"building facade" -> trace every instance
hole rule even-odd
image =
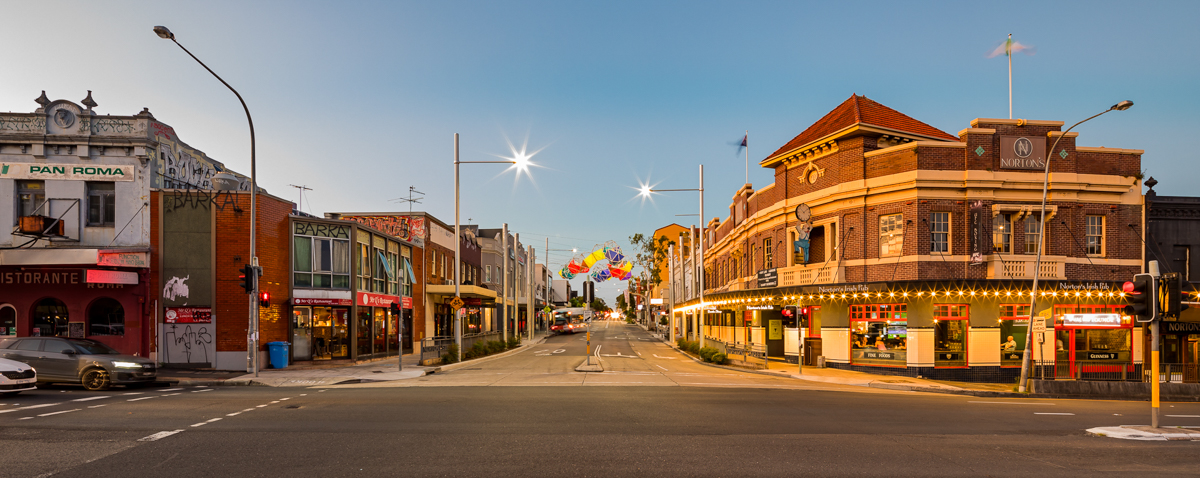
[[[751,360],[797,360],[801,352],[811,364],[819,356],[830,367],[962,380],[1010,381],[1019,370],[1028,330],[1033,321],[1044,321],[1047,331],[1032,358],[1050,365],[1050,373],[1072,373],[1080,367],[1113,367],[1132,371],[1141,364],[1141,330],[1119,312],[1124,304],[1119,285],[1142,270],[1141,150],[1077,146],[1077,133],[1061,133],[1063,122],[979,118],[953,136],[867,98],[854,95],[759,163],[774,172],[774,182],[756,190],[748,184],[733,194],[727,218],[710,220],[701,231],[706,250],[702,263],[706,291],[703,305],[691,294],[676,312],[678,320],[701,324],[703,335]],[[1039,243],[1042,169],[1049,160],[1051,174],[1043,243]],[[1038,249],[1043,251],[1037,307],[1030,311],[1032,281]]]

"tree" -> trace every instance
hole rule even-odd
[[[597,297],[592,301],[591,307],[593,311],[599,313],[603,313],[607,312],[611,310],[605,303],[602,298]]]
[[[569,299],[570,307],[584,307],[584,300],[581,296],[577,296]]]
[[[661,277],[662,268],[659,266],[664,266],[668,255],[668,248],[676,243],[665,236],[645,236],[640,233],[636,233],[628,238],[635,251],[633,262],[647,273],[646,282],[639,281],[638,286],[641,293],[645,293],[649,290],[655,288],[662,282]]]
[[[615,303],[618,310],[626,310],[627,306],[625,299],[624,294],[619,294],[615,299]]]

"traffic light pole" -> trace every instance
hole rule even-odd
[[[1160,419],[1160,355],[1161,351],[1160,340],[1160,327],[1161,319],[1158,309],[1158,297],[1157,284],[1160,274],[1158,261],[1149,261],[1149,272],[1152,277],[1153,291],[1150,298],[1151,304],[1152,321],[1150,322],[1151,340],[1151,428],[1158,428]]]

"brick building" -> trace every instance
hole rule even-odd
[[[733,193],[728,217],[711,219],[702,231],[706,293],[704,308],[693,297],[675,311],[676,326],[704,318],[703,334],[749,359],[797,360],[802,348],[809,364],[821,355],[828,366],[963,380],[1008,381],[1019,371],[1029,320],[1044,163],[1050,161],[1051,176],[1036,320],[1047,320],[1047,338],[1032,358],[1058,364],[1063,373],[1092,363],[1130,369],[1140,366],[1141,331],[1116,312],[1123,304],[1118,285],[1142,269],[1141,150],[1076,146],[1077,133],[1061,133],[1063,122],[977,118],[954,136],[867,98],[854,95],[759,163],[774,172],[774,182],[756,190],[748,184]]]

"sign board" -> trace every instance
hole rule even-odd
[[[663,305],[664,303],[664,299],[660,298],[651,298],[650,300],[650,304],[653,305]]]
[[[748,306],[747,305],[746,310],[774,310],[774,306],[772,305],[758,305],[756,306]]]
[[[982,200],[971,201],[969,210],[970,218],[970,264],[982,264],[984,261],[984,244],[986,236],[984,207]]]
[[[768,320],[768,340],[782,340],[782,320]]]
[[[1041,333],[1047,331],[1046,322],[1040,319],[1032,321],[1033,332],[1037,333]]]
[[[135,267],[144,268],[149,267],[149,253],[145,252],[112,252],[98,251],[97,266],[127,267]]]
[[[101,181],[134,181],[136,169],[133,165],[106,165],[84,164],[63,164],[13,163],[6,163],[0,162],[0,179],[68,180]]]
[[[773,268],[758,271],[757,276],[757,288],[773,288],[778,286],[778,276],[777,269]]]
[[[1074,326],[1090,326],[1113,327],[1118,327],[1122,325],[1121,315],[1117,314],[1062,314],[1062,321],[1063,325]]]
[[[407,309],[413,309],[413,298],[405,296],[401,298],[401,307]]]
[[[353,302],[349,299],[325,298],[293,298],[293,305],[303,305],[326,306],[348,306],[353,305]]]
[[[134,285],[138,284],[138,274],[133,272],[102,270],[95,270],[89,269],[85,271],[85,282],[91,284],[119,284]]]
[[[1200,334],[1200,322],[1179,322],[1161,321],[1160,325],[1162,329],[1162,333],[1173,334]]]
[[[1000,136],[1000,169],[1032,170],[1043,171],[1046,166],[1046,138],[1034,136]]]
[[[449,302],[452,309],[459,309],[463,307],[464,303],[462,299],[456,296]]]
[[[390,307],[391,303],[396,302],[400,302],[400,298],[398,296],[394,296],[382,294],[363,292],[357,292],[357,305],[363,306],[380,307]]]
[[[211,307],[167,307],[165,312],[164,319],[164,323],[212,323],[212,311]]]
[[[68,336],[71,338],[85,338],[85,333],[86,327],[85,323],[81,322],[69,322],[68,325]]]

